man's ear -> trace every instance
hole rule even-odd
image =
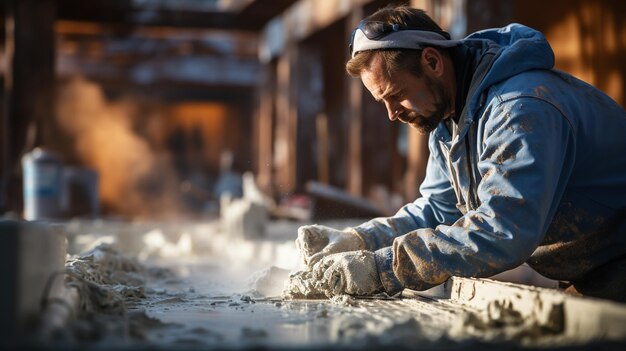
[[[444,71],[443,57],[441,52],[437,49],[432,47],[427,47],[422,50],[422,56],[421,54],[422,61],[422,65],[424,69],[430,71],[433,75],[437,76],[441,76]]]

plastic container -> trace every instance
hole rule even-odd
[[[33,150],[22,157],[23,183],[24,209],[24,219],[29,220],[52,219],[59,218],[61,211],[61,201],[63,186],[63,165],[60,158],[55,154],[49,151],[39,148]]]

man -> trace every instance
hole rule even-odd
[[[404,288],[423,290],[442,283],[451,276],[486,277],[511,269],[525,262],[548,278],[569,282],[580,294],[626,301],[626,118],[626,112],[601,91],[571,76],[553,69],[555,55],[541,33],[519,24],[477,32],[462,40],[453,40],[421,10],[404,7],[387,7],[364,19],[354,32],[350,46],[352,56],[346,67],[349,74],[360,78],[373,97],[385,105],[390,120],[407,123],[422,133],[429,133],[430,156],[426,178],[420,189],[422,197],[403,207],[392,217],[374,219],[356,227],[339,230],[317,225],[300,227],[296,244],[314,276],[337,294],[365,295],[383,291],[393,296]]]

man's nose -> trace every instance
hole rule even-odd
[[[386,104],[386,106],[388,113],[388,117],[390,121],[395,121],[400,113],[400,107],[395,104]]]

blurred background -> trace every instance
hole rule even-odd
[[[348,58],[347,45],[352,31],[361,18],[390,3],[404,3],[424,10],[457,39],[474,31],[518,22],[543,31],[556,53],[556,66],[602,89],[624,107],[626,100],[626,43],[625,2],[618,0],[439,0],[388,1],[348,0],[4,0],[1,10],[0,123],[0,213],[24,217],[29,196],[46,196],[54,193],[58,207],[39,217],[111,217],[124,218],[211,217],[218,212],[220,195],[241,196],[243,174],[251,174],[260,191],[277,204],[273,216],[298,217],[301,213],[290,209],[311,209],[313,201],[326,197],[329,203],[348,203],[361,212],[389,214],[418,196],[428,154],[426,138],[398,123],[389,123],[382,105],[375,103],[358,79],[349,78],[343,67]],[[48,193],[32,193],[32,179],[49,186]]]

